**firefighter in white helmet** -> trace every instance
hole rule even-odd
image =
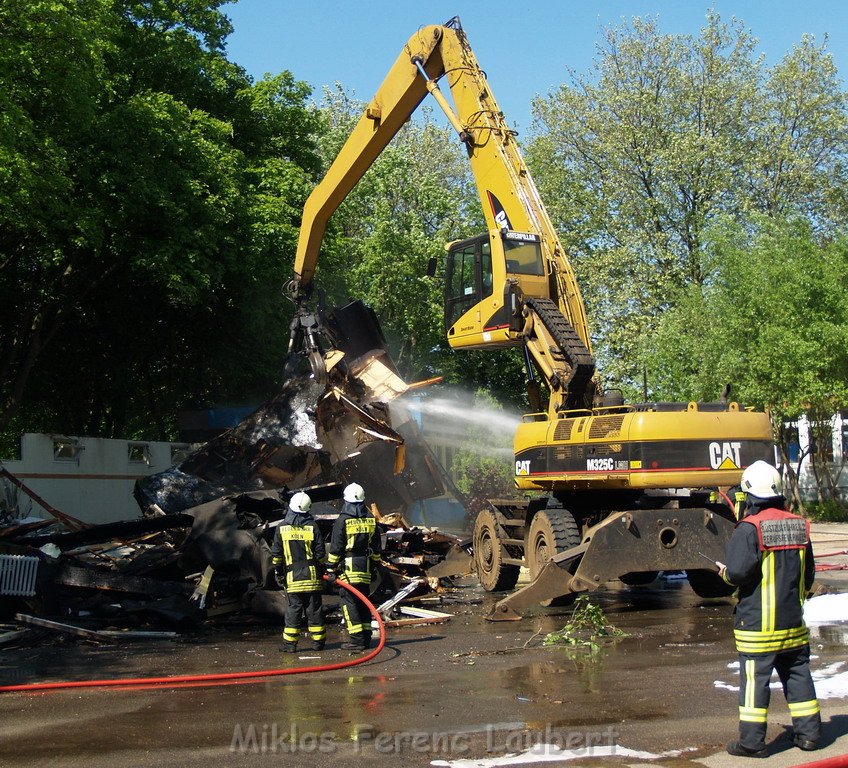
[[[375,519],[364,504],[365,492],[361,485],[352,482],[343,490],[344,503],[340,514],[334,523],[328,547],[328,576],[332,581],[337,571],[340,578],[367,593],[374,574],[374,568],[381,558],[381,540]],[[371,636],[371,615],[366,605],[343,589],[340,594],[343,614],[350,640],[342,644],[342,648],[353,650],[362,650],[368,647]]]
[[[276,571],[278,582],[285,587],[288,602],[281,650],[290,654],[296,651],[304,617],[312,640],[310,649],[319,651],[324,648],[326,631],[322,607],[322,574],[324,569],[325,551],[324,539],[316,522],[310,513],[311,500],[308,494],[302,491],[294,494],[289,501],[287,514],[277,528],[272,548],[272,563]]]
[[[818,749],[821,724],[820,710],[809,668],[809,634],[803,618],[803,603],[814,579],[814,563],[808,521],[786,510],[780,473],[765,461],[756,461],[744,470],[741,481],[746,506],[726,549],[726,565],[719,564],[721,576],[727,583],[738,587],[738,603],[734,611],[734,632],[740,663],[739,739],[727,745],[727,752],[736,756],[763,757],[767,755],[765,740],[772,671],[777,670],[793,721],[794,744],[804,751]]]

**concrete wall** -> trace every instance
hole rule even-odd
[[[133,485],[138,478],[165,470],[179,462],[191,446],[185,443],[149,442],[27,433],[21,436],[21,450],[19,459],[3,460],[3,467],[56,509],[90,523],[102,523],[137,518],[141,513],[132,495]],[[41,507],[4,479],[0,480],[6,486],[3,496],[7,499],[16,497],[22,516],[48,517]]]

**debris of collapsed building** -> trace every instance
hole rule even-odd
[[[275,491],[258,491],[219,499],[175,514],[144,517],[140,520],[89,527],[76,531],[27,532],[27,524],[0,532],[0,602],[5,603],[6,613],[48,617],[60,623],[47,628],[90,639],[151,638],[150,629],[183,631],[197,628],[203,622],[281,621],[286,599],[274,582],[270,561],[270,542],[276,525],[285,511],[285,495]],[[397,515],[378,523],[385,543],[384,562],[371,595],[377,604],[403,590],[405,601],[444,590],[445,578],[468,572],[467,542],[449,534],[409,526]],[[317,519],[327,537],[337,513],[319,500]],[[338,485],[307,488],[317,499],[337,494]],[[5,640],[23,642],[27,639],[15,633]]]
[[[40,504],[51,519],[9,526],[0,531],[0,607],[29,629],[24,637],[19,627],[0,634],[0,643],[31,641],[34,636],[54,631],[105,641],[197,627],[206,622],[281,620],[286,597],[274,582],[269,543],[294,490],[308,490],[318,524],[328,537],[344,484],[354,479],[365,486],[384,541],[384,563],[372,592],[375,603],[387,604],[401,591],[406,602],[441,589],[445,579],[470,572],[469,542],[454,535],[407,524],[403,513],[419,501],[445,493],[446,478],[411,418],[396,401],[407,388],[394,369],[378,327],[347,342],[346,361],[335,363],[325,383],[291,372],[280,393],[235,428],[197,449],[171,470],[139,480],[134,494],[142,512],[140,519],[89,527],[45,503]],[[366,307],[342,308],[338,327],[373,322]],[[399,621],[429,623],[440,618],[420,614]]]

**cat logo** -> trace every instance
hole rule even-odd
[[[511,223],[508,216],[501,203],[498,199],[492,192],[487,190],[487,194],[491,208],[493,217],[498,228],[510,230],[512,229]]]
[[[515,475],[530,475],[530,460],[517,460],[515,463]]]
[[[739,469],[741,465],[740,453],[741,442],[711,442],[709,445],[709,454],[710,464],[712,468],[717,470],[734,469]]]

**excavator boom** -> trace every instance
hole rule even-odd
[[[447,338],[453,348],[490,348],[525,345],[535,368],[553,392],[552,409],[592,405],[594,363],[584,304],[572,269],[516,143],[457,18],[444,25],[424,26],[410,38],[324,177],[306,202],[290,290],[295,297],[308,297],[328,219],[428,94],[432,94],[463,142],[476,183],[488,231],[474,250],[450,251],[448,267],[457,294],[448,298]],[[455,107],[451,108],[438,83],[446,82]]]

